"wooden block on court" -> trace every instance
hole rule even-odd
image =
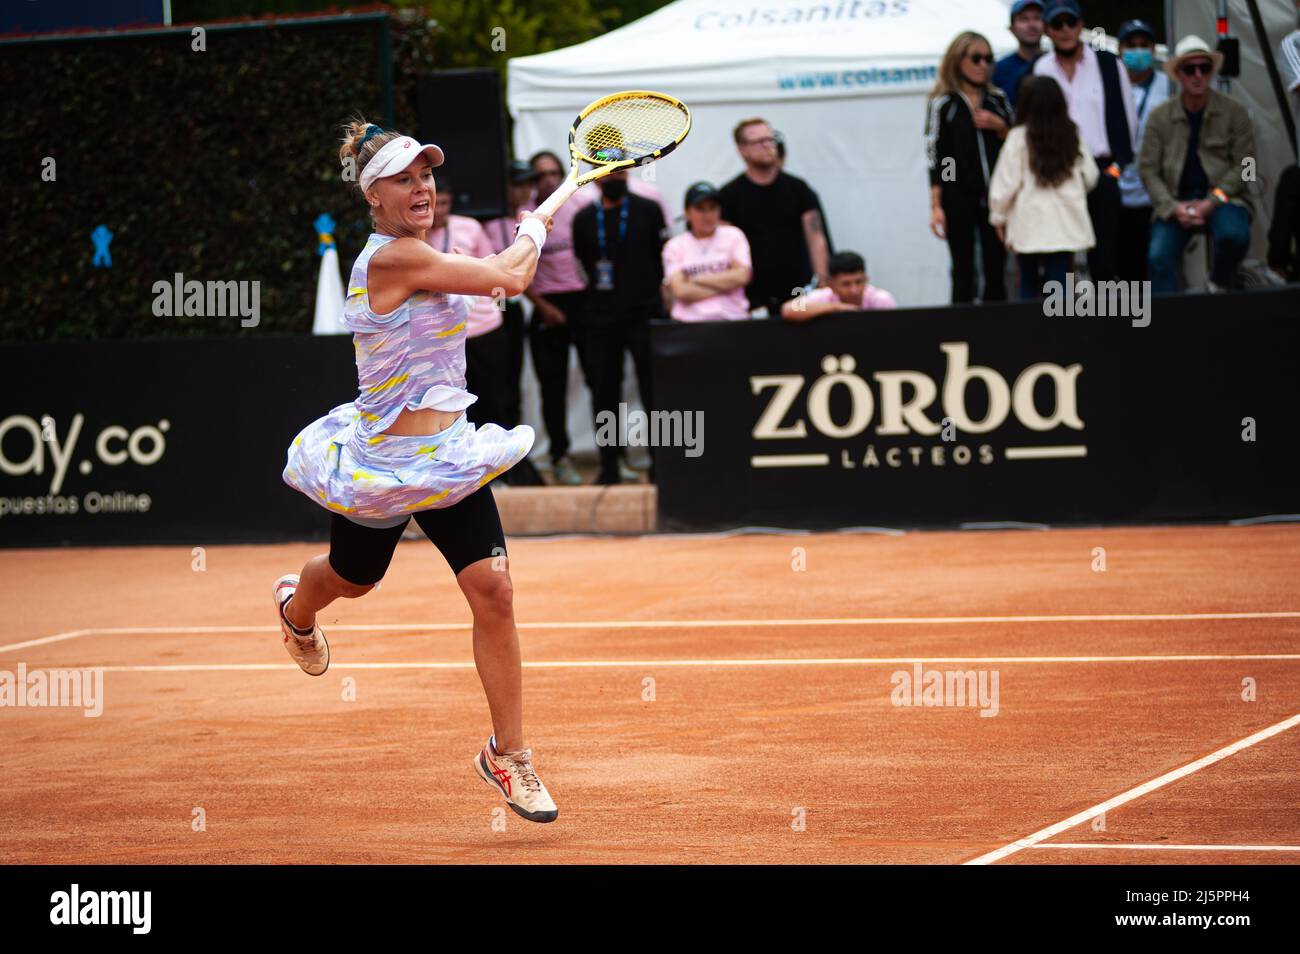
[[[650,484],[626,484],[613,486],[543,487],[492,487],[505,532],[509,535],[532,535],[574,533],[601,533],[634,534],[654,532],[656,523],[657,488]]]

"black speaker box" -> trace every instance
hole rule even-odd
[[[434,142],[444,150],[445,164],[436,171],[450,178],[455,196],[453,213],[483,219],[507,215],[507,156],[504,114],[499,72],[489,69],[442,70],[422,77],[417,84],[417,107],[421,142]]]

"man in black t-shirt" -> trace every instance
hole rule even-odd
[[[743,230],[749,242],[753,260],[753,279],[745,291],[752,308],[767,306],[769,317],[779,315],[781,305],[817,275],[824,284],[827,280],[828,245],[817,199],[811,188],[804,181],[781,170],[774,133],[766,121],[756,118],[743,120],[734,130],[734,138],[746,170],[719,190],[723,219]]]
[[[590,387],[597,434],[601,433],[599,416],[605,410],[617,416],[622,389],[625,348],[632,355],[643,405],[648,412],[652,408],[649,322],[664,318],[661,290],[663,275],[661,254],[666,226],[659,203],[632,193],[627,189],[627,174],[625,170],[598,179],[602,197],[573,216],[573,250],[587,277],[587,299],[584,315],[572,328],[582,369]],[[620,483],[619,445],[599,446],[601,466],[598,484]]]

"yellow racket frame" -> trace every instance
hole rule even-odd
[[[569,145],[571,168],[568,177],[537,209],[537,213],[550,216],[580,187],[619,170],[645,165],[669,154],[685,139],[691,128],[691,115],[688,107],[677,98],[655,91],[631,90],[611,94],[591,103],[578,114],[569,131]],[[638,157],[615,160],[606,160],[588,155],[577,145],[578,131],[585,120],[597,110],[623,99],[647,99],[656,99],[681,111],[685,120],[684,127],[672,142]],[[581,163],[597,167],[585,172],[580,172]]]
[[[643,90],[624,91],[606,96],[590,104],[575,118],[569,133],[569,148],[573,164],[571,176],[579,187],[621,169],[637,167],[655,161],[672,152],[687,136],[691,128],[691,115],[689,109],[679,99],[660,92]],[[680,111],[684,119],[684,127],[675,140],[652,152],[635,158],[616,160],[605,160],[589,155],[579,147],[578,132],[584,122],[592,113],[619,101],[629,99],[656,99]],[[596,168],[578,175],[578,162],[583,162]]]

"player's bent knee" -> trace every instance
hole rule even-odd
[[[501,573],[493,573],[492,575],[475,581],[472,601],[477,611],[497,616],[509,616],[513,611],[513,585],[508,575]]]

